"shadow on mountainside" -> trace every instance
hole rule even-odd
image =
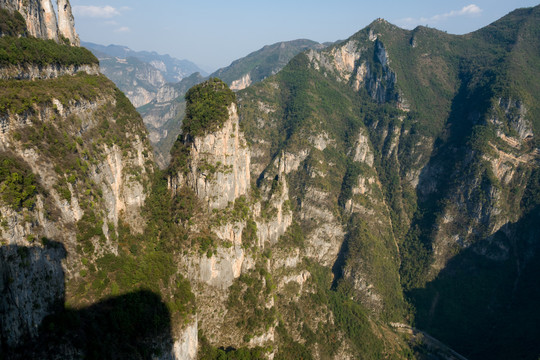
[[[416,316],[416,326],[449,345],[469,359],[530,359],[537,360],[540,355],[540,306],[540,289],[538,282],[540,275],[540,205],[518,222],[505,225],[494,235],[486,239],[479,241],[453,258],[435,280],[427,284],[425,288],[412,290],[408,294],[417,311]]]
[[[0,359],[55,359],[74,358],[97,359],[150,359],[157,356],[164,356],[172,352],[171,319],[168,309],[159,296],[151,291],[142,290],[106,299],[83,309],[65,309],[64,274],[61,261],[67,255],[62,243],[47,241],[46,247],[35,247],[5,246],[0,248],[0,324],[1,346]]]
[[[415,326],[448,345],[469,359],[538,359],[540,355],[540,307],[540,288],[537,283],[540,278],[540,207],[537,203],[517,210],[526,212],[517,223],[506,223],[498,232],[490,236],[482,236],[480,225],[473,245],[461,251],[449,261],[435,279],[420,288],[414,283],[406,294],[416,310]],[[476,78],[487,79],[483,82],[470,85],[468,75],[462,76],[462,84],[453,102],[447,128],[435,143],[432,157],[422,172],[418,186],[419,214],[413,221],[411,232],[405,242],[405,248],[413,249],[407,259],[412,265],[402,262],[402,279],[414,279],[414,270],[422,266],[425,272],[418,277],[426,276],[431,262],[434,225],[449,200],[454,202],[453,196],[460,191],[467,202],[466,211],[473,215],[476,202],[471,200],[473,187],[470,183],[484,175],[479,158],[484,150],[477,148],[489,140],[489,136],[481,132],[482,124],[481,114],[487,113],[497,78],[487,73]],[[423,263],[417,261],[422,248],[426,250],[427,255]],[[540,199],[540,195],[528,194],[530,200]],[[532,184],[530,189],[538,193],[538,184]],[[477,190],[485,192],[490,186],[479,186]],[[417,244],[407,243],[411,238]]]

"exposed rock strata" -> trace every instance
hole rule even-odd
[[[52,65],[40,66],[35,66],[23,65],[4,67],[0,68],[0,79],[35,80],[53,79],[65,75],[74,75],[80,72],[84,72],[90,75],[100,75],[99,65],[82,65],[74,66],[76,65],[67,66],[63,65],[51,64]]]

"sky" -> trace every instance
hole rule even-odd
[[[231,62],[263,47],[277,42],[298,39],[308,39],[320,42],[332,42],[348,38],[380,17],[403,28],[412,29],[418,25],[425,25],[456,34],[463,34],[476,30],[493,22],[516,8],[536,6],[540,0],[456,0],[452,1],[426,0],[403,1],[395,0],[372,0],[368,1],[352,0],[274,0],[270,1],[250,0],[163,0],[159,1],[127,0],[71,0],[75,18],[76,28],[82,40],[105,45],[114,44],[127,46],[134,50],[153,51],[192,61],[204,70],[210,72],[222,67],[228,66]]]

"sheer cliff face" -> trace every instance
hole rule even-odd
[[[26,168],[25,181],[34,180],[31,190],[24,190],[20,196],[28,196],[32,205],[2,202],[0,209],[4,225],[1,230],[2,257],[9,260],[2,266],[2,288],[10,296],[2,298],[2,331],[9,331],[3,339],[10,346],[19,345],[21,341],[36,336],[42,319],[60,306],[70,295],[63,286],[79,276],[82,256],[91,259],[99,254],[117,252],[116,232],[120,222],[128,224],[136,231],[141,231],[141,208],[147,196],[147,184],[153,171],[151,150],[142,121],[138,118],[127,127],[118,116],[126,116],[120,102],[127,103],[127,99],[115,93],[113,83],[101,76],[80,74],[76,76],[65,75],[61,78],[14,83],[21,80],[4,80],[4,92],[17,85],[21,91],[34,91],[36,83],[45,91],[40,100],[34,100],[24,112],[5,111],[1,116],[0,151],[3,161],[15,161],[18,173]],[[75,91],[68,98],[60,90],[66,82],[85,89],[83,93]],[[99,236],[82,235],[92,227]],[[111,136],[123,136],[124,142],[113,142]],[[116,110],[117,117],[111,115]]]
[[[69,40],[72,45],[76,46],[80,46],[80,40],[78,35],[75,30],[75,26],[74,19],[71,6],[68,0],[57,0],[58,14],[58,25],[59,35],[63,36]]]
[[[197,137],[189,145],[190,155],[189,174],[187,178],[187,183],[196,193],[201,200],[208,204],[209,209],[222,209],[239,197],[247,194],[250,187],[250,153],[243,135],[240,131],[236,105],[232,104],[228,109],[229,118],[220,130],[202,137]]]
[[[55,11],[51,0],[43,0],[40,1],[43,11],[43,15],[46,31],[45,35],[45,39],[50,39],[58,42],[59,38],[58,27],[58,23]]]
[[[27,1],[13,0],[2,0],[0,6],[10,10],[15,10],[22,14],[26,21],[28,30],[30,35],[42,39],[50,39],[58,42],[63,37],[69,40],[70,44],[76,46],[80,46],[80,41],[75,29],[71,6],[68,0],[57,0],[58,18],[56,14],[51,0],[31,0]]]

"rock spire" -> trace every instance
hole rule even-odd
[[[80,46],[80,40],[78,35],[75,30],[74,18],[72,13],[72,9],[69,0],[57,0],[58,10],[58,26],[59,34],[64,37],[68,39],[72,45],[76,46]]]

